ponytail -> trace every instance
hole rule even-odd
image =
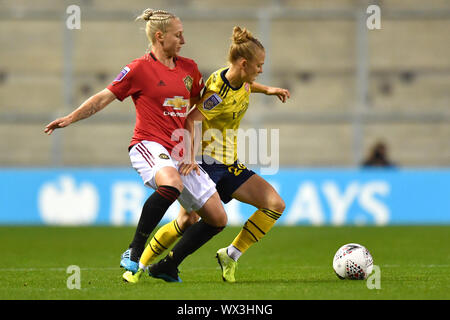
[[[258,49],[264,51],[264,47],[259,40],[254,37],[250,31],[245,28],[241,29],[238,25],[233,28],[232,38],[231,36],[232,43],[229,50],[228,59],[229,62],[232,63],[236,61],[240,58],[244,58],[251,61],[256,54]]]

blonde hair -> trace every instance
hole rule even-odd
[[[162,31],[160,32],[166,33],[169,26],[170,26],[172,19],[177,19],[178,17],[171,13],[163,10],[156,10],[149,8],[145,9],[141,15],[137,17],[135,21],[144,20],[142,21],[147,21],[146,24],[145,31],[148,39],[150,43],[149,47],[156,42],[155,35],[157,31]]]
[[[240,58],[244,58],[250,61],[254,58],[258,50],[265,50],[264,47],[259,40],[253,37],[252,33],[245,28],[241,29],[238,25],[233,28],[232,38],[231,36],[232,43],[229,50],[228,59],[229,62],[232,63],[236,61]]]

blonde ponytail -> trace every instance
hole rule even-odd
[[[248,60],[252,60],[255,56],[258,50],[264,50],[264,46],[260,42],[259,40],[254,37],[250,31],[245,28],[242,28],[236,25],[233,29],[232,38],[231,36],[232,43],[229,51],[228,60],[231,64],[240,58],[244,58]]]

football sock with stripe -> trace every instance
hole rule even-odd
[[[143,207],[142,211],[133,240],[129,247],[132,248],[130,260],[138,262],[143,251],[148,238],[173,202],[177,199],[180,193],[175,187],[169,186],[160,186],[146,201]]]
[[[194,252],[214,236],[224,229],[224,227],[215,227],[210,225],[206,223],[202,220],[201,220],[191,226],[184,232],[183,236],[178,243],[177,243],[169,254],[168,257],[172,259],[177,267],[186,257]]]
[[[176,219],[161,227],[155,234],[152,238],[142,254],[139,263],[139,267],[143,269],[149,265],[152,262],[181,237],[183,233],[178,224]]]
[[[273,226],[277,220],[281,215],[281,213],[273,210],[265,209],[259,209],[247,220],[243,227],[241,231],[231,244],[227,249],[228,255],[236,261],[239,259],[240,255],[244,253],[247,249],[255,243],[259,241]]]

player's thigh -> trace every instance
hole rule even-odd
[[[181,192],[183,189],[183,184],[180,176],[175,166],[175,164],[166,148],[156,142],[150,141],[141,141],[133,146],[129,152],[131,164],[141,177],[145,185],[155,189],[162,185],[166,185],[175,187]]]
[[[178,189],[178,191],[182,192],[183,188],[183,183],[180,175],[178,171],[175,167],[167,166],[160,168],[156,173],[155,177],[155,181],[157,186],[171,186]]]
[[[227,222],[227,217],[226,213],[219,196],[218,192],[215,192],[204,204],[201,208],[196,211],[200,216],[206,223],[216,227],[222,227],[226,226]]]
[[[265,208],[273,210],[280,212],[283,212],[285,208],[285,204],[284,202],[276,190],[264,179],[260,175],[254,174],[237,189],[233,192],[232,197],[237,200],[254,206],[257,208]]]
[[[198,210],[203,207],[213,195],[217,192],[215,184],[210,178],[207,173],[200,169],[200,174],[192,170],[188,175],[180,175],[184,186],[183,191],[180,195],[178,199],[180,203],[188,212],[195,211],[203,217]],[[217,194],[218,201],[221,202],[219,197]]]

